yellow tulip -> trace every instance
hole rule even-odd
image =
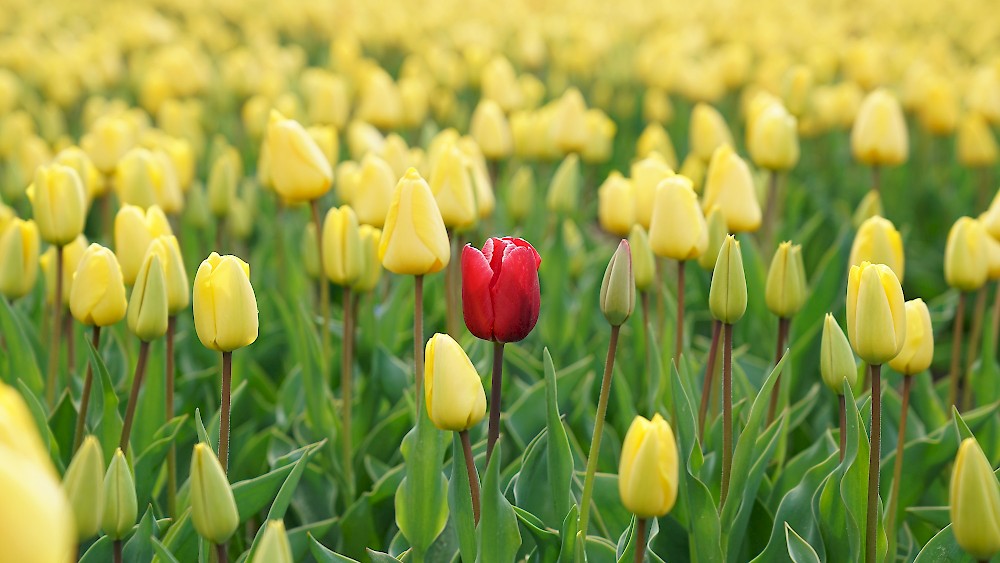
[[[617,171],[613,171],[598,189],[598,216],[601,227],[607,232],[620,236],[627,236],[635,222],[635,196],[632,182]]]
[[[891,221],[879,216],[873,216],[862,223],[852,245],[849,261],[849,266],[859,265],[863,262],[879,263],[884,264],[891,268],[898,279],[902,281],[905,269],[904,251],[900,234],[895,228]]]
[[[632,164],[630,170],[632,184],[635,196],[635,209],[636,221],[644,228],[648,230],[650,226],[656,194],[656,189],[660,182],[674,173],[658,153],[651,153],[650,155]]]
[[[674,146],[669,135],[660,123],[654,122],[647,125],[636,141],[636,156],[640,159],[646,158],[655,152],[661,156],[669,169],[676,169],[678,161]]]
[[[752,125],[748,130],[747,145],[752,159],[757,166],[773,171],[785,171],[794,167],[799,158],[799,148],[796,118],[791,114],[779,103],[772,103],[755,118]]]
[[[326,73],[319,75],[313,75],[315,79],[310,81],[306,84],[306,73],[303,73],[303,87],[308,117],[311,123],[329,125],[339,130],[347,124],[350,97],[347,83],[342,76]]]
[[[95,243],[90,245],[84,253],[73,275],[73,282],[69,298],[70,311],[75,319],[85,325],[106,326],[116,323],[125,317],[127,305],[124,282],[120,266],[114,254],[108,249]]]
[[[587,141],[581,152],[582,159],[588,163],[602,163],[608,161],[611,157],[615,135],[617,131],[617,127],[614,121],[601,110],[593,107],[585,113],[585,122],[587,133]]]
[[[710,160],[718,148],[723,145],[733,145],[733,139],[729,129],[722,115],[713,107],[704,103],[698,103],[692,111],[689,132],[689,141],[690,151],[701,160],[706,162]]]
[[[393,129],[399,125],[402,118],[403,111],[401,94],[397,85],[386,71],[376,66],[368,70],[361,84],[359,102],[356,110],[358,118],[383,130]]]
[[[587,143],[586,112],[587,108],[585,100],[579,90],[575,88],[569,88],[555,103],[555,111],[550,127],[551,134],[557,148],[564,153],[580,153]]]
[[[679,175],[673,175],[661,181],[656,190],[649,232],[649,238],[653,252],[658,256],[682,261],[698,258],[706,249],[708,241],[707,225],[689,179]]]
[[[728,232],[732,233],[743,232],[753,232],[760,228],[762,216],[751,172],[745,161],[737,155],[729,145],[722,145],[715,152],[709,161],[702,202],[702,209],[707,210],[717,206],[726,220]]]
[[[33,184],[29,186],[27,192],[31,201],[33,216],[42,240],[61,247],[74,240],[83,231],[86,214],[86,195],[80,178],[75,169],[59,164],[53,164],[37,168]]]
[[[350,156],[354,160],[360,160],[370,152],[378,154],[385,142],[385,138],[374,125],[356,120],[350,123],[347,130],[347,139]]]
[[[126,285],[134,284],[148,248],[153,239],[165,235],[173,235],[168,219],[158,206],[154,205],[144,211],[140,207],[124,204],[115,217],[114,232],[116,254]]]
[[[70,463],[63,478],[62,487],[72,509],[76,526],[77,536],[81,541],[96,535],[100,528],[104,509],[103,483],[105,472],[103,455],[99,441],[94,436],[88,436],[82,443]]]
[[[933,329],[928,309],[923,300],[919,298],[905,302],[906,328],[906,335],[903,347],[899,354],[888,362],[891,368],[904,375],[912,375],[922,372],[930,367],[933,357],[934,346]]]
[[[655,260],[646,231],[639,225],[633,225],[628,239],[632,258],[632,263],[636,289],[641,292],[650,288],[654,280],[655,266]]]
[[[395,187],[379,246],[379,258],[386,269],[394,273],[406,275],[421,275],[438,272],[446,267],[450,259],[450,245],[442,217],[428,185],[416,170],[411,168]]]
[[[333,175],[330,162],[315,141],[297,121],[286,118],[273,109],[269,119],[266,143],[268,147],[270,162],[270,177],[275,189],[287,202],[303,202],[317,199],[326,193],[332,185]]]
[[[52,466],[47,445],[43,444],[37,425],[23,397],[18,391],[4,383],[0,383],[0,452],[5,451],[9,452],[17,457],[24,458],[37,466],[39,471],[43,471],[55,477],[55,470]]]
[[[450,335],[438,333],[431,337],[426,346],[424,392],[428,416],[435,426],[441,430],[461,432],[467,430],[480,422],[486,413],[486,396],[479,374],[461,346]]]
[[[137,497],[132,471],[121,449],[118,448],[112,458],[104,478],[104,508],[101,528],[107,536],[115,540],[121,540],[129,534],[134,526],[138,513]]]
[[[970,112],[963,117],[957,131],[956,150],[959,162],[964,166],[975,168],[991,166],[997,162],[1000,149],[988,123],[982,115]]]
[[[342,203],[353,204],[353,195],[359,191],[360,177],[360,167],[358,163],[350,160],[339,162],[335,170],[335,192],[338,198]]]
[[[200,536],[214,544],[225,544],[239,526],[239,516],[231,486],[218,458],[209,446],[203,443],[197,443],[194,448],[191,460],[190,479],[191,519],[194,527]]]
[[[489,99],[483,99],[477,106],[471,118],[470,129],[470,134],[479,145],[485,157],[491,160],[497,160],[510,156],[513,149],[513,139],[509,123],[500,106],[495,102]]]
[[[383,159],[373,153],[369,153],[362,159],[358,175],[356,188],[351,195],[350,202],[358,217],[360,223],[367,224],[381,228],[385,223],[392,199],[393,187],[396,181],[391,168]]]
[[[427,84],[421,78],[403,77],[398,82],[402,111],[400,123],[401,127],[414,128],[420,127],[426,120],[430,104],[430,94]]]
[[[725,219],[718,207],[711,207],[706,217],[707,239],[706,251],[698,258],[699,265],[705,270],[710,272],[714,270],[718,255],[728,233],[728,231]]]
[[[63,247],[62,292],[61,301],[63,305],[68,304],[74,284],[74,274],[88,246],[87,238],[81,235]],[[50,247],[39,259],[39,265],[43,273],[46,285],[46,301],[52,304],[55,300],[56,278],[56,270],[55,266],[56,254],[55,247]]]
[[[400,178],[411,165],[410,150],[405,140],[399,134],[392,133],[387,136],[378,153],[378,154],[389,166],[393,173],[393,179]]]
[[[120,117],[112,116],[103,116],[93,123],[88,133],[84,135],[81,141],[81,147],[90,157],[96,167],[105,175],[111,175],[115,170],[119,161],[135,144],[136,140],[134,130],[130,124]]]
[[[987,239],[988,235],[982,224],[978,220],[968,217],[960,217],[949,231],[946,245],[944,259],[945,279],[949,286],[957,288],[963,291],[973,291],[983,286],[987,280],[989,269]]]
[[[771,312],[781,318],[789,318],[793,316],[802,308],[808,296],[808,283],[805,273],[800,245],[794,245],[790,242],[782,242],[772,260],[766,281],[765,296],[766,305]]]
[[[981,114],[989,121],[994,124],[1000,123],[1000,68],[985,64],[976,69],[973,73],[967,88],[965,101],[969,110]]]
[[[484,155],[476,141],[467,135],[458,139],[456,145],[466,157],[469,167],[469,173],[471,177],[478,215],[481,220],[490,217],[495,209],[495,197],[492,184]]]
[[[906,316],[903,294],[898,279],[887,265],[862,262],[861,265],[851,266],[848,283],[847,302],[847,315],[848,335],[853,349],[864,361],[872,365],[880,365],[894,358],[901,350],[906,338]]]
[[[975,438],[970,437],[963,440],[959,448],[952,471],[949,492],[950,515],[954,537],[959,546],[975,559],[987,561],[1000,551],[1000,488],[991,465]]]
[[[166,280],[165,265],[158,252],[148,250],[138,274],[129,301],[126,314],[126,318],[129,329],[144,342],[148,342],[162,336],[166,333],[169,313]]]
[[[704,183],[707,165],[705,161],[702,160],[690,152],[682,163],[678,173],[690,179],[696,192],[700,194],[704,191]]]
[[[160,149],[154,149],[153,158],[157,166],[161,181],[156,185],[155,197],[156,202],[164,212],[171,214],[179,214],[184,208],[184,196],[173,161],[167,153]]]
[[[733,324],[742,318],[746,311],[748,299],[746,281],[740,244],[733,235],[727,235],[719,251],[710,287],[709,302],[709,308],[714,318],[725,324]]]
[[[137,206],[146,209],[158,203],[157,195],[161,190],[161,185],[163,180],[161,167],[150,151],[144,148],[138,147],[132,149],[123,156],[116,167],[115,180],[116,191],[120,201],[124,204]]]
[[[359,229],[361,273],[352,286],[353,290],[360,292],[368,292],[374,289],[380,279],[382,271],[382,266],[378,255],[378,251],[381,234],[380,230],[369,225],[361,225]]]
[[[361,244],[359,236],[359,229],[357,217],[351,207],[345,205],[339,208],[330,208],[323,222],[322,264],[325,274],[330,281],[341,286],[351,286],[359,277],[362,273]]]
[[[948,78],[938,75],[932,75],[926,84],[917,113],[922,125],[932,134],[941,136],[953,133],[958,123],[960,106],[957,93],[953,84]]]
[[[571,214],[575,212],[579,203],[580,176],[579,157],[576,153],[571,153],[561,163],[554,174],[550,184],[546,199],[546,206],[548,210],[562,214]]]
[[[483,98],[495,102],[502,110],[507,112],[520,108],[523,103],[523,96],[516,73],[509,60],[501,55],[493,57],[483,68],[480,80]]]
[[[190,301],[189,279],[187,275],[178,241],[173,235],[161,235],[152,240],[147,251],[149,253],[156,253],[159,257],[164,270],[167,294],[168,312],[170,316],[174,316],[189,305]]]
[[[293,555],[286,532],[284,524],[281,520],[270,520],[266,524],[258,546],[250,563],[293,563]]]
[[[243,175],[241,157],[234,147],[226,146],[221,151],[213,162],[208,176],[207,187],[208,206],[213,215],[220,217],[228,215],[232,201],[236,198],[236,194],[239,183]]]
[[[256,299],[250,281],[249,264],[232,255],[221,256],[214,252],[199,267],[194,281],[193,302],[195,328],[200,340],[205,347],[216,351],[229,352],[253,343],[258,335],[258,313]]]
[[[62,150],[55,156],[55,162],[74,169],[77,173],[82,182],[88,203],[98,196],[104,193],[105,189],[104,178],[93,163],[87,153],[77,147],[73,146]]]
[[[164,136],[160,139],[158,148],[164,152],[171,160],[176,175],[178,184],[182,192],[186,192],[191,186],[194,179],[195,171],[195,158],[192,146],[190,142],[184,139],[167,136]]]
[[[21,455],[15,450],[0,442],[0,487],[4,500],[0,505],[0,543],[5,561],[59,563],[70,561],[76,556],[76,529],[72,510],[48,460],[43,464],[29,457]],[[37,431],[33,427],[30,431],[37,436]]]
[[[853,388],[856,383],[858,373],[854,353],[846,335],[832,314],[827,313],[825,317],[821,343],[820,358],[820,371],[824,384],[831,390],[839,395],[844,394],[843,383],[844,379],[848,380],[848,385]]]
[[[654,518],[666,515],[674,507],[678,489],[678,455],[676,442],[671,426],[657,413],[650,421],[638,415],[629,427],[623,442],[618,474],[619,492],[623,506],[639,518]]]
[[[470,170],[471,166],[464,154],[452,143],[440,150],[431,174],[429,184],[446,226],[455,230],[463,230],[475,225],[478,219],[478,213]]]
[[[644,120],[657,124],[670,122],[673,118],[674,114],[674,107],[666,91],[660,88],[647,88],[643,96],[642,112]]]
[[[902,110],[897,99],[886,90],[878,89],[867,95],[859,109],[851,133],[851,148],[855,159],[864,164],[872,166],[892,166],[905,162],[908,156],[908,135]]]
[[[18,299],[31,292],[37,279],[39,264],[40,238],[37,226],[32,220],[25,221],[15,217],[4,227],[0,229],[0,294],[10,300]]]

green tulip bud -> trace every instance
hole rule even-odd
[[[748,298],[747,289],[740,244],[733,235],[728,235],[724,241],[719,253],[716,263],[710,289],[709,302],[711,313],[716,319],[725,324],[733,324],[741,319],[746,311]]]
[[[717,206],[713,206],[706,215],[706,220],[708,232],[708,240],[706,251],[698,258],[698,262],[702,269],[710,272],[714,269],[718,256],[719,252],[728,233],[725,217]]]
[[[272,520],[267,522],[263,535],[257,548],[251,563],[293,563],[293,556],[284,525],[281,520]]]
[[[232,536],[239,524],[239,516],[229,481],[215,453],[204,442],[195,445],[191,463],[190,480],[191,513],[194,526],[199,535],[215,544],[223,544]]]
[[[975,438],[966,438],[961,444],[955,461],[950,484],[950,514],[954,536],[960,547],[977,560],[989,560],[1000,551],[1000,487],[994,474],[993,469]]]
[[[132,530],[137,518],[138,512],[136,492],[133,478],[130,467],[122,451],[119,447],[113,456],[104,479],[104,511],[102,519],[102,528],[106,535],[115,540],[121,540]]]
[[[821,343],[820,360],[820,370],[823,381],[831,390],[838,394],[843,394],[843,380],[847,378],[849,385],[854,388],[857,378],[857,367],[853,351],[845,334],[833,316],[828,313],[825,317]]]
[[[856,230],[870,218],[877,216],[884,217],[884,211],[879,192],[871,189],[863,198],[857,207],[852,218],[852,223]]]
[[[507,191],[506,206],[508,215],[515,224],[521,223],[528,215],[534,207],[535,193],[535,179],[532,170],[529,166],[520,166],[512,177]]]
[[[169,309],[166,275],[164,263],[159,253],[155,252],[147,252],[129,300],[126,317],[127,323],[130,330],[143,341],[147,342],[163,336],[167,329]]]
[[[612,258],[605,272],[600,291],[600,307],[608,322],[613,326],[619,326],[625,322],[633,312],[635,305],[635,285],[630,248],[627,240],[622,240]]]
[[[655,261],[646,231],[638,224],[633,226],[628,241],[630,249],[635,286],[638,291],[645,291],[650,288],[654,280]]]
[[[780,318],[789,318],[795,315],[803,306],[808,295],[806,275],[804,269],[800,245],[793,245],[789,242],[782,242],[771,263],[766,282],[766,303],[769,310]]]
[[[104,508],[103,485],[105,470],[103,462],[103,455],[99,441],[92,436],[88,436],[74,456],[63,478],[63,489],[72,507],[78,538],[82,540],[96,535],[100,528]]]
[[[567,156],[558,167],[551,181],[546,201],[547,207],[552,212],[563,214],[570,214],[575,211],[579,203],[580,168],[578,154],[572,153]]]

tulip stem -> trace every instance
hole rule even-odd
[[[1000,279],[995,284],[996,289],[994,299],[994,305],[992,319],[992,340],[993,344],[992,348],[992,352],[995,356],[997,352],[998,337],[1000,337]]]
[[[983,322],[985,315],[987,296],[987,288],[984,284],[977,292],[967,353],[965,367],[965,379],[961,403],[962,410],[968,410],[974,407],[973,400],[972,372],[974,363],[979,355],[979,346],[982,336]]]
[[[639,382],[639,397],[649,396],[649,405],[648,409],[650,414],[656,409],[656,399],[648,390],[652,390],[652,385],[649,379],[649,375],[653,373],[652,366],[652,351],[654,344],[651,338],[651,332],[649,304],[649,295],[647,291],[641,291],[640,298],[642,311],[643,329],[643,338],[646,369]]]
[[[733,453],[732,393],[732,334],[733,324],[724,323],[723,364],[722,390],[723,398],[723,442],[722,465],[722,476],[720,496],[720,511],[724,506],[728,493]]]
[[[354,318],[353,295],[349,287],[344,287],[343,294],[343,307],[344,313],[341,385],[342,399],[342,430],[343,436],[342,443],[343,449],[345,476],[348,487],[348,499],[353,501],[354,491],[352,429],[353,376],[352,372],[353,362],[354,332]]]
[[[881,170],[878,165],[874,165],[871,167],[872,173],[872,190],[880,195],[881,185]]]
[[[226,545],[222,544],[215,544],[218,563],[228,563],[228,551]]]
[[[475,464],[469,435],[467,429],[459,432],[468,477],[474,518],[474,523],[478,525],[480,518],[480,490],[477,470]]]
[[[414,348],[416,403],[418,421],[423,398],[424,356],[423,317],[423,275],[415,275],[414,303]]]
[[[85,431],[85,427],[91,392],[93,379],[93,368],[92,363],[88,362],[88,366],[85,377],[83,391],[75,430],[73,451],[74,453],[80,448]],[[92,328],[92,337],[91,341],[95,350],[99,347],[100,342],[101,326],[94,325]]]
[[[645,530],[647,523],[647,518],[637,518],[635,535],[636,534],[635,552],[634,563],[643,563],[645,556],[646,541],[645,537],[646,533]]]
[[[493,366],[491,388],[491,395],[489,409],[489,418],[487,452],[487,465],[489,464],[494,446],[499,437],[499,427],[501,411],[502,389],[502,375],[504,343],[500,342],[494,342]]]
[[[895,543],[896,535],[895,525],[904,454],[907,415],[912,382],[914,376],[904,374],[903,379],[902,402],[896,456],[894,464],[892,487],[887,517],[888,521],[885,529],[889,539],[890,548],[889,553],[894,553],[893,547]]]
[[[139,393],[145,374],[149,351],[150,343],[142,340],[140,344],[139,354],[128,402],[119,446],[124,454],[128,453],[129,440]]]
[[[232,351],[222,351],[222,383],[220,417],[220,424],[218,450],[218,454],[220,462],[224,471],[228,474],[228,457],[230,434],[231,390],[232,368]]]
[[[446,321],[447,331],[449,335],[456,339],[459,337],[460,327],[459,317],[460,313],[460,300],[458,294],[461,286],[457,283],[458,279],[460,260],[450,260],[445,272],[446,314]],[[460,235],[450,230],[448,234],[451,247],[451,256],[455,257],[459,256],[461,242]]]
[[[609,398],[613,371],[620,326],[612,326],[609,345],[601,388],[591,445],[589,451],[583,491],[581,501],[579,536],[585,539],[587,535],[589,512],[593,491],[594,482],[600,450],[601,441]]]
[[[766,203],[765,216],[762,225],[762,242],[766,253],[770,253],[773,245],[773,240],[776,228],[776,215],[778,215],[778,207],[780,175],[778,171],[773,170],[768,170],[768,193]]]
[[[964,293],[960,293],[953,328],[953,335],[951,364],[949,375],[949,398],[948,405],[958,406],[958,391],[961,361],[965,307],[965,297]]]
[[[70,314],[63,317],[63,333],[66,337],[67,355],[67,368],[68,376],[71,380],[75,374],[75,367],[76,363],[75,354],[75,348],[73,318]]]
[[[778,364],[784,355],[789,333],[790,319],[785,317],[779,317],[777,340],[774,365]],[[781,388],[781,373],[779,372],[772,390],[768,409],[766,425],[770,425],[774,419]]]
[[[174,410],[175,374],[174,353],[174,343],[176,328],[176,315],[169,315],[166,336],[166,356],[165,361],[166,365],[165,390],[165,406],[166,422],[172,421]],[[176,462],[176,447],[172,441],[167,454],[167,512],[171,517],[176,516],[176,499],[177,485]]]
[[[61,315],[62,311],[63,261],[64,250],[62,245],[56,245],[56,260],[55,291],[53,301],[53,320],[52,324],[53,338],[52,343],[49,349],[48,382],[46,393],[47,401],[51,409],[55,407],[57,378],[62,329]]]
[[[114,563],[123,563],[123,556],[122,552],[123,544],[122,540],[114,540],[113,543],[113,559]]]
[[[684,337],[684,317],[685,313],[684,308],[685,284],[685,260],[678,261],[677,276],[677,322],[675,332],[675,348],[674,363],[678,370],[680,369],[680,359],[683,347]]]
[[[703,441],[704,437],[707,413],[712,392],[715,368],[722,326],[721,322],[717,320],[713,320],[712,325],[712,337],[704,377],[703,389],[701,403],[699,411],[699,418],[700,440]]]
[[[327,336],[327,331],[329,330],[330,312],[330,305],[329,284],[324,274],[325,270],[323,264],[323,238],[322,219],[319,207],[319,200],[317,199],[310,202],[313,217],[313,221],[316,226],[317,249],[319,256],[320,274],[318,278],[320,301],[320,311],[322,322],[320,337],[322,345],[323,357],[324,367],[329,357],[329,344]]]
[[[876,563],[877,550],[878,504],[879,475],[880,471],[881,427],[881,364],[874,364],[870,366],[872,382],[871,409],[871,439],[870,443],[866,532],[866,563]]]
[[[840,425],[839,448],[839,461],[843,461],[845,455],[846,445],[846,398],[844,394],[839,394],[839,421]]]

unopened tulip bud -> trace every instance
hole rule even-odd
[[[105,475],[103,484],[104,506],[101,528],[107,536],[114,540],[123,540],[134,527],[138,513],[138,509],[135,485],[131,469],[121,449],[118,448],[112,458]]]
[[[600,109],[592,108],[586,112],[585,120],[587,133],[587,142],[581,152],[582,159],[588,163],[603,163],[610,160],[613,149],[614,140],[617,129],[616,123]]]
[[[773,171],[785,171],[794,167],[799,158],[798,127],[796,118],[792,115],[781,105],[777,103],[772,103],[755,118],[747,141],[747,145],[752,159],[757,166]]]
[[[703,103],[698,103],[692,111],[690,130],[690,141],[691,152],[704,162],[709,161],[718,147],[733,144],[732,136],[723,117],[715,108]]]
[[[771,312],[781,318],[789,318],[793,316],[802,308],[808,296],[808,284],[805,273],[800,245],[793,245],[789,242],[784,242],[779,245],[778,250],[772,260],[766,282],[766,305]]]
[[[746,162],[735,153],[730,145],[722,145],[713,154],[707,170],[702,205],[703,209],[710,209],[716,205],[726,219],[728,231],[732,233],[756,231],[761,226],[762,215],[751,172]]]
[[[634,279],[632,260],[629,244],[627,240],[622,240],[607,267],[602,283],[600,293],[600,304],[602,312],[612,326],[621,326],[631,315],[635,306],[635,299],[636,285]]]
[[[667,132],[659,123],[654,122],[647,125],[636,141],[636,156],[640,159],[646,158],[651,154],[655,152],[661,156],[667,166],[671,169],[677,169],[678,161],[674,146]]]
[[[880,365],[894,358],[901,350],[906,337],[906,318],[903,294],[897,277],[889,267],[883,264],[873,264],[863,261],[860,266],[852,266],[849,274],[847,300],[847,314],[848,334],[853,350],[866,362],[872,365]]]
[[[33,184],[28,187],[27,193],[31,201],[33,216],[42,239],[51,244],[62,246],[74,240],[83,230],[86,213],[86,197],[80,177],[74,169],[58,164],[39,167],[35,174]]]
[[[132,127],[123,119],[119,117],[106,116],[98,119],[91,127],[89,132],[82,138],[81,145],[83,149],[90,157],[96,167],[105,175],[113,173],[119,161],[135,143],[135,137]]]
[[[650,223],[649,235],[652,251],[659,256],[681,261],[698,258],[706,249],[708,241],[708,235],[706,222],[689,179],[679,175],[674,175],[664,179],[656,188],[653,210]]]
[[[220,217],[228,215],[232,201],[236,198],[237,189],[243,174],[241,160],[238,152],[232,147],[225,147],[212,164],[208,177],[207,188],[208,206],[213,215]]]
[[[125,317],[127,305],[123,276],[117,258],[110,250],[95,243],[90,245],[84,253],[75,271],[69,298],[70,311],[75,319],[85,325],[98,326],[110,326]]]
[[[645,229],[649,230],[656,196],[656,189],[660,182],[674,173],[658,153],[652,153],[645,158],[632,164],[630,171],[632,184],[635,196],[635,211],[636,221]]]
[[[399,178],[403,176],[408,168],[412,165],[410,161],[410,150],[405,140],[399,135],[395,133],[390,133],[386,138],[378,153],[381,158],[386,161],[393,173],[393,178]]]
[[[322,264],[326,275],[329,280],[337,285],[346,286],[352,285],[361,274],[361,248],[358,221],[354,211],[348,206],[343,206],[339,208],[330,208],[324,220],[323,227]]]
[[[733,324],[741,319],[746,312],[747,302],[747,289],[740,243],[731,235],[727,235],[720,249],[710,287],[709,302],[711,312],[714,318],[725,324]]]
[[[429,185],[434,196],[446,227],[457,230],[462,230],[472,226],[479,220],[472,180],[469,170],[470,166],[464,154],[454,145],[449,144],[441,150],[434,165]]]
[[[702,269],[710,272],[714,270],[718,257],[719,252],[723,244],[728,233],[726,221],[724,216],[717,206],[711,208],[706,216],[707,234],[707,240],[706,251],[698,258],[698,262]]]
[[[950,516],[952,524],[952,532],[958,545],[971,556],[977,560],[988,561],[1000,551],[1000,488],[991,465],[975,438],[965,438],[960,446],[952,472],[949,491]]]
[[[104,178],[93,163],[87,153],[77,147],[69,147],[61,151],[56,155],[55,162],[74,169],[80,178],[85,190],[86,198],[88,202],[92,201],[95,197],[104,193]]]
[[[162,336],[166,333],[168,322],[168,300],[166,282],[165,265],[158,252],[147,252],[130,297],[126,316],[129,329],[143,341],[148,342]]]
[[[639,518],[656,518],[666,515],[674,507],[678,489],[678,458],[677,447],[671,426],[657,413],[650,421],[638,415],[632,422],[623,441],[618,474],[619,493],[623,506]]]
[[[284,523],[280,520],[271,520],[266,523],[264,532],[261,537],[260,542],[250,563],[294,563],[293,555],[285,528]]]
[[[406,275],[421,275],[438,272],[446,267],[450,259],[450,245],[443,220],[428,185],[416,170],[411,168],[396,186],[385,222],[379,248],[379,255],[384,267],[391,272]]]
[[[958,160],[964,166],[974,168],[991,166],[997,162],[1000,149],[987,121],[979,113],[968,113],[962,120],[957,132],[956,149]]]
[[[598,217],[602,228],[609,233],[621,236],[627,235],[635,222],[635,197],[632,182],[617,171],[613,171],[598,189]]]
[[[908,156],[908,135],[904,116],[898,100],[886,90],[879,89],[870,93],[864,100],[857,114],[851,133],[851,146],[854,157],[861,163],[872,166],[892,166],[905,162]]]
[[[928,130],[931,134],[941,136],[952,134],[957,126],[960,108],[957,92],[952,80],[938,74],[934,74],[927,79],[921,99],[917,109],[917,114],[923,127]]]
[[[575,153],[568,155],[558,167],[551,181],[546,199],[546,205],[549,210],[556,213],[569,214],[574,213],[578,204],[580,179],[579,158]]]
[[[17,299],[26,295],[32,290],[37,279],[39,266],[40,236],[36,225],[32,220],[25,221],[15,217],[4,227],[0,231],[0,294],[10,300]]]
[[[887,265],[894,273],[899,280],[903,279],[905,268],[904,254],[901,236],[894,226],[892,222],[880,216],[874,216],[863,222],[859,228],[852,245],[849,261],[850,266],[859,265],[863,262],[868,262]]]
[[[361,162],[357,180],[357,188],[351,195],[351,204],[357,215],[360,223],[367,224],[380,228],[384,225],[393,197],[393,190],[396,183],[396,177],[388,163],[377,155],[370,153],[365,156]]]
[[[960,217],[952,227],[947,238],[944,261],[945,279],[949,286],[957,288],[963,291],[973,291],[983,286],[987,280],[989,270],[987,240],[988,235],[982,225],[978,220],[968,217]]]
[[[215,452],[204,443],[195,444],[191,461],[190,480],[191,518],[195,529],[200,536],[214,544],[225,544],[239,526],[239,516],[231,486]]]
[[[116,168],[114,181],[119,199],[122,203],[136,206],[146,209],[158,203],[156,194],[161,191],[162,175],[161,167],[154,157],[153,153],[144,148],[137,147],[132,149],[122,157]]]
[[[162,236],[173,234],[168,220],[162,210],[155,205],[144,211],[139,207],[125,204],[118,212],[115,218],[114,231],[116,253],[126,285],[134,284],[139,271],[149,246],[153,239]]]
[[[382,234],[380,230],[368,225],[361,225],[359,229],[361,273],[352,286],[353,290],[360,292],[373,291],[381,277],[382,265],[378,255],[379,242]]]
[[[402,96],[398,86],[387,72],[381,68],[376,67],[367,71],[367,75],[361,85],[359,102],[356,112],[358,118],[384,130],[392,129],[398,126],[402,118],[403,110]]]
[[[479,219],[485,219],[491,216],[495,209],[495,196],[493,192],[493,188],[485,158],[477,143],[470,136],[465,136],[458,139],[456,145],[465,156],[469,165],[469,173],[472,180],[473,190],[475,194],[476,206]]]
[[[460,345],[448,335],[437,333],[426,343],[424,390],[428,416],[438,429],[460,432],[467,430],[480,422],[486,413],[486,397],[480,377],[474,366]]]
[[[857,379],[857,367],[854,354],[847,337],[831,313],[825,315],[820,352],[820,370],[823,381],[826,386],[839,395],[844,393],[843,380],[847,379],[849,386],[853,388]]]
[[[199,267],[194,281],[193,302],[194,322],[199,339],[205,347],[216,351],[229,352],[253,343],[258,335],[258,310],[253,288],[250,282],[249,264],[232,255],[221,256],[214,252]]]
[[[922,372],[930,367],[933,358],[934,344],[933,331],[929,311],[923,300],[919,298],[905,302],[906,328],[906,335],[903,347],[899,354],[888,362],[891,368],[904,375],[912,375]]]
[[[582,151],[587,142],[587,134],[585,113],[587,109],[585,100],[577,88],[569,88],[555,103],[555,111],[551,125],[551,133],[558,149],[565,153],[578,153]]]
[[[633,225],[628,240],[632,262],[633,271],[636,289],[639,291],[645,291],[650,288],[654,280],[655,268],[655,260],[646,231],[639,225]]]
[[[162,235],[152,240],[147,252],[157,253],[164,268],[168,305],[168,315],[174,316],[187,307],[190,302],[189,282],[177,238],[171,235]]]
[[[88,436],[83,442],[71,461],[63,478],[63,489],[73,511],[78,538],[82,540],[95,536],[100,529],[104,508],[103,484],[105,475],[103,455],[99,441],[94,436]]]
[[[511,178],[506,200],[506,211],[514,223],[519,224],[527,218],[534,206],[536,188],[534,174],[530,166],[520,166]]]
[[[478,105],[472,115],[470,126],[470,133],[479,145],[483,153],[488,159],[497,160],[510,156],[513,149],[513,140],[509,124],[500,106],[492,100],[484,99]]]
[[[483,98],[496,102],[503,110],[508,111],[521,107],[523,99],[518,83],[518,77],[509,60],[502,56],[497,56],[484,66],[480,80]]]
[[[858,230],[870,219],[877,216],[882,217],[885,215],[879,191],[871,190],[862,198],[852,217],[852,225]]]

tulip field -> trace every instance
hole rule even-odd
[[[457,1],[6,0],[0,12],[0,562],[316,563],[962,563],[1000,560],[1000,148],[1000,18],[985,0],[833,2]]]

